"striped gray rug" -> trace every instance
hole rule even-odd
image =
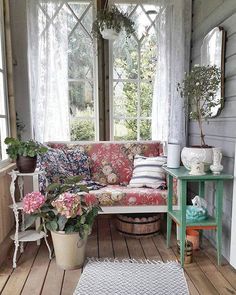
[[[189,295],[189,292],[183,270],[178,262],[171,262],[163,263],[163,262],[144,260],[146,261],[128,260],[122,260],[122,261],[106,259],[104,260],[90,259],[86,265],[78,284],[73,294],[74,295]]]

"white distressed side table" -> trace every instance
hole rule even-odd
[[[51,259],[51,250],[47,240],[47,236],[45,226],[44,231],[38,232],[37,228],[38,229],[40,225],[40,218],[37,219],[35,223],[35,230],[24,230],[24,219],[23,206],[22,202],[24,195],[24,177],[32,177],[33,181],[33,191],[39,191],[39,180],[38,182],[39,175],[43,175],[45,173],[42,171],[36,171],[32,173],[21,173],[18,171],[13,170],[13,171],[9,173],[11,177],[10,192],[12,199],[13,204],[9,206],[13,211],[15,219],[15,233],[10,238],[14,240],[15,248],[13,259],[13,268],[16,268],[16,261],[19,245],[21,253],[24,250],[23,245],[24,242],[30,242],[35,241],[39,245],[42,238],[44,238],[47,247],[49,252],[49,259]],[[15,190],[16,180],[17,180],[20,193],[20,202],[16,202],[15,197]],[[19,217],[21,216],[18,214],[21,214],[22,219],[20,225]]]

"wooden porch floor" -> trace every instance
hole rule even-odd
[[[34,242],[26,244],[24,253],[19,255],[17,268],[13,271],[12,268],[12,250],[5,262],[0,269],[0,294],[5,295],[13,295],[17,294],[30,295],[44,294],[45,295],[71,295],[78,281],[82,270],[64,271],[56,267],[55,258],[49,262],[48,257],[48,253],[44,241],[39,248]],[[140,240],[122,237],[115,229],[113,220],[100,216],[97,221],[92,234],[89,238],[87,248],[87,256],[92,257],[108,257],[146,259],[152,259],[165,261],[170,260],[176,260],[176,244],[173,236],[173,247],[169,249],[166,248],[164,236],[161,234],[152,238],[140,239]],[[216,253],[214,248],[205,239],[203,249],[194,253],[194,262],[185,267],[185,272],[191,295],[202,294],[202,295],[215,294],[236,294],[236,272],[229,264],[224,261],[221,267],[217,267],[215,257]]]

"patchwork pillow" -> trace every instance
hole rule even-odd
[[[84,180],[89,180],[91,179],[90,170],[90,163],[88,155],[83,151],[82,152],[81,148],[76,148],[74,149],[69,149],[65,151],[65,154],[68,160],[70,166],[69,170],[70,169],[73,174],[74,175],[78,175],[82,176]]]
[[[46,153],[38,157],[37,164],[37,168],[45,171],[45,175],[49,183],[56,181],[65,177],[80,175],[86,180],[90,180],[90,174],[89,161],[88,157],[85,152],[76,149],[63,151],[62,149],[53,148],[49,148]],[[45,182],[41,178],[39,182],[44,182],[42,186],[45,186]]]
[[[155,188],[153,189],[161,188],[166,186],[166,176],[164,171],[162,167],[166,162],[166,157],[156,156],[158,157],[146,157],[138,155],[136,155],[134,159],[133,170],[133,172],[132,177],[129,183],[129,187],[146,187]]]

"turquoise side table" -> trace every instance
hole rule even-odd
[[[228,174],[222,173],[219,175],[214,175],[210,172],[202,176],[189,175],[189,171],[185,167],[181,166],[180,168],[174,169],[163,167],[168,177],[168,195],[167,206],[168,204],[167,213],[167,247],[169,247],[170,243],[172,220],[179,225],[180,229],[180,261],[182,266],[184,266],[184,256],[186,233],[186,228],[205,229],[216,229],[217,251],[217,260],[219,266],[221,263],[221,250],[222,228],[222,212],[223,190],[223,183],[225,180],[229,180],[233,179],[233,176]],[[203,198],[205,193],[205,181],[210,181],[216,183],[216,190],[215,197],[216,199],[215,216],[210,216],[205,220],[197,222],[186,222],[186,213],[187,191],[187,182],[199,182],[199,196]],[[173,192],[173,177],[179,180],[180,187],[179,206],[179,210],[173,210],[172,202]]]

